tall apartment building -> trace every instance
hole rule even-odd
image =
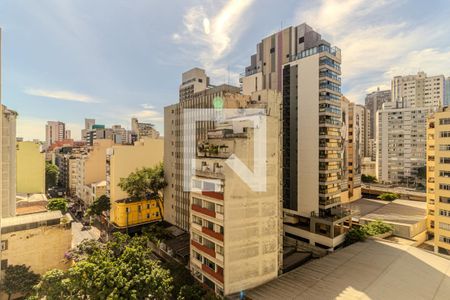
[[[130,199],[128,194],[118,186],[121,178],[126,178],[133,172],[144,167],[153,167],[163,161],[164,148],[164,141],[160,139],[144,138],[134,143],[134,145],[114,145],[107,149],[106,164],[106,195],[110,198],[111,204],[110,217],[110,221],[113,226],[120,229],[140,226],[152,222],[161,220],[163,211],[159,199]]]
[[[366,109],[370,112],[370,128],[372,129],[369,134],[370,139],[375,139],[375,135],[376,115],[377,111],[381,109],[383,104],[391,101],[391,90],[381,90],[378,86],[377,90],[366,95],[365,101],[365,105]],[[370,156],[372,155],[367,155]]]
[[[113,139],[114,143],[119,144],[127,144],[127,130],[119,125],[113,125],[112,127],[113,135]]]
[[[440,75],[428,77],[425,72],[418,72],[417,75],[397,76],[394,77],[391,82],[392,97],[392,101],[401,101],[412,107],[438,107],[443,106],[444,101],[445,79],[443,75]]]
[[[444,102],[444,106],[446,106],[450,105],[450,77],[447,77],[445,81],[445,93],[444,91],[445,97]]]
[[[2,208],[2,218],[15,216],[16,212],[16,123],[17,113],[3,105],[1,105],[1,116],[2,134],[1,138],[2,158],[2,180],[1,184],[2,188],[1,200]]]
[[[284,229],[287,235],[306,242],[332,248],[338,246],[344,239],[344,222],[350,219],[349,211],[341,207],[341,182],[342,166],[338,157],[342,151],[342,139],[340,130],[342,125],[340,79],[341,52],[338,48],[333,47],[308,25],[302,24],[295,27],[289,27],[263,39],[257,46],[257,53],[251,57],[251,65],[246,68],[245,75],[241,80],[243,93],[248,94],[256,90],[273,89],[283,92],[282,108],[283,131],[283,193],[285,224]]]
[[[427,135],[427,214],[427,224],[429,237],[434,239],[434,243],[435,251],[442,254],[450,255],[450,112],[448,108],[444,108],[428,118]]]
[[[159,138],[159,132],[155,129],[153,124],[149,123],[147,123],[139,122],[137,118],[132,118],[131,121],[131,129],[132,133],[136,135],[136,140],[146,137],[155,138],[153,139]]]
[[[58,121],[48,121],[46,125],[46,146],[47,148],[51,146],[55,142],[64,140],[66,131],[65,128],[65,123]]]
[[[267,167],[266,181],[267,187],[265,192],[254,191],[229,166],[226,162],[234,153],[245,165],[252,165],[254,159],[255,123],[243,121],[238,116],[230,115],[208,132],[207,138],[198,143],[195,165],[195,175],[192,179],[193,190],[190,194],[191,210],[191,244],[190,267],[194,277],[220,295],[229,295],[252,288],[277,277],[282,265],[282,208],[280,179],[281,175],[280,160],[280,114],[281,92],[264,90],[253,94],[252,100],[242,108],[263,108],[265,112],[260,116],[266,119],[265,145],[266,149],[264,162]]]
[[[363,156],[364,138],[364,127],[363,123],[366,115],[364,106],[353,103],[343,96],[341,101],[342,119],[341,137],[342,139],[342,155],[341,166],[342,170],[341,197],[341,202],[351,202],[361,198],[361,165]]]
[[[184,169],[185,163],[189,168],[190,162],[184,160],[184,154],[189,150],[184,149],[183,138],[183,127],[184,109],[212,109],[214,99],[220,99],[225,108],[230,107],[235,104],[234,100],[243,98],[238,87],[228,85],[212,86],[208,84],[209,80],[204,70],[196,68],[183,73],[179,94],[179,103],[165,107],[164,112],[165,131],[164,134],[164,161],[165,175],[168,185],[164,191],[165,211],[165,220],[187,231],[189,230],[189,192],[184,188],[191,184],[185,180],[189,177],[184,175]],[[206,138],[208,130],[214,128],[214,121],[202,121],[196,123],[197,129],[195,140],[200,140]]]
[[[65,130],[65,139],[71,139],[71,130]]]
[[[416,182],[419,168],[424,167],[426,163],[426,120],[428,115],[433,112],[434,107],[414,107],[408,106],[403,102],[398,101],[383,104],[382,110],[378,111],[376,129],[377,132],[376,159],[377,166],[376,171],[378,182],[405,184],[412,184]]]

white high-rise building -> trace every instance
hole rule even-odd
[[[401,101],[405,103],[405,106],[418,107],[438,107],[443,106],[444,102],[445,79],[444,75],[440,75],[428,77],[425,72],[418,72],[418,75],[396,76],[394,77],[391,83],[392,101]]]

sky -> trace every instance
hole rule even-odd
[[[133,0],[0,0],[0,25],[2,32],[2,103],[18,112],[17,135],[26,139],[45,139],[45,124],[47,120],[57,120],[65,122],[73,137],[78,139],[85,118],[95,118],[99,124],[111,125],[118,124],[130,129],[130,117],[136,117],[141,121],[152,122],[162,134],[164,107],[177,102],[181,73],[193,67],[204,67],[211,78],[212,84],[229,83],[238,85],[239,74],[243,72],[261,39],[285,27],[306,22],[321,34],[323,38],[342,49],[342,91],[351,100],[363,104],[365,95],[377,88],[389,88],[391,78],[396,75],[406,75],[424,71],[429,75],[450,75],[450,1],[377,0],[320,0],[310,1],[288,0],[279,1],[265,0],[198,1],[192,0]]]

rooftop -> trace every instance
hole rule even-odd
[[[3,228],[11,226],[23,225],[26,224],[38,222],[43,222],[56,219],[59,219],[63,217],[63,214],[59,211],[46,211],[48,212],[44,212],[24,215],[12,217],[4,218],[1,219],[1,227]]]
[[[369,240],[351,245],[321,259],[314,260],[263,285],[246,292],[246,296],[250,299],[403,299],[447,299],[450,292],[450,260],[421,249],[384,240]]]

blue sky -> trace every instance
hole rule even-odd
[[[155,123],[159,130],[163,132],[163,107],[177,101],[181,72],[196,66],[205,68],[212,79],[212,84],[230,81],[236,84],[258,41],[285,26],[308,22],[328,40],[342,49],[343,92],[351,100],[362,103],[365,94],[378,86],[388,88],[393,75],[414,74],[421,69],[431,75],[440,74],[450,76],[450,1],[364,0],[278,1],[262,0],[210,1],[76,0],[0,0],[0,25],[3,29],[3,75],[3,103],[19,112],[18,135],[27,138],[44,138],[45,121],[57,120],[64,121],[77,139],[85,117],[96,118],[99,123],[108,125],[121,124],[130,128],[130,117],[135,116],[141,120]]]

